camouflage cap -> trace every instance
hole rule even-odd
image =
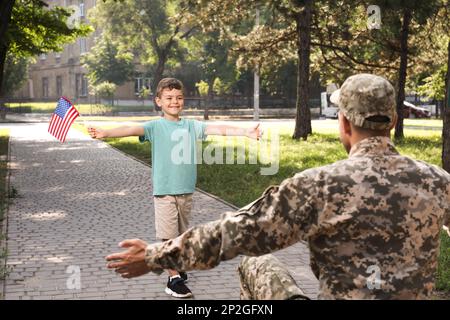
[[[353,124],[360,127],[379,130],[387,129],[391,126],[395,119],[396,112],[395,107],[395,92],[393,86],[385,78],[370,74],[357,74],[346,79],[341,88],[335,91],[330,97],[330,101],[338,106],[340,111]]]

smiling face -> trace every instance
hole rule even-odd
[[[156,97],[156,102],[159,107],[161,107],[165,118],[169,120],[178,120],[181,112],[184,106],[184,98],[183,91],[178,89],[171,89],[167,88],[163,89],[160,97]]]

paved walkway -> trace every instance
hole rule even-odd
[[[62,144],[47,134],[47,123],[23,124],[11,124],[11,150],[12,160],[11,186],[17,189],[19,196],[10,207],[8,218],[8,263],[12,270],[5,282],[5,299],[173,299],[164,293],[167,276],[150,274],[131,280],[123,279],[105,267],[104,255],[119,251],[117,244],[125,238],[141,238],[150,242],[155,242],[153,204],[151,194],[151,168],[129,157],[99,141],[95,141],[75,130],[70,129],[66,144]],[[193,299],[239,299],[239,282],[236,271],[240,257],[224,262],[212,270],[190,272],[189,286],[195,295]],[[306,247],[300,243],[276,253],[281,260],[288,265],[297,281],[308,295],[315,297],[319,285],[309,268],[309,255]],[[193,225],[213,220],[232,208],[220,201],[197,191],[194,195]],[[74,275],[78,267],[80,271],[81,288],[77,290]]]

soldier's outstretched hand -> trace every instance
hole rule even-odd
[[[119,273],[123,278],[131,278],[140,276],[149,272],[150,271],[145,261],[145,257],[146,249],[148,245],[145,241],[138,239],[134,239],[130,240],[125,240],[118,244],[123,248],[128,248],[127,250],[122,252],[109,255],[106,258],[107,261],[113,261],[109,263],[108,262],[107,267],[111,269],[115,269],[115,272]]]

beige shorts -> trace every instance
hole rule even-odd
[[[180,195],[176,195],[154,196],[155,216],[155,221],[156,237],[160,239],[172,239],[177,237],[188,229],[190,215],[192,208],[192,194],[182,194]]]

